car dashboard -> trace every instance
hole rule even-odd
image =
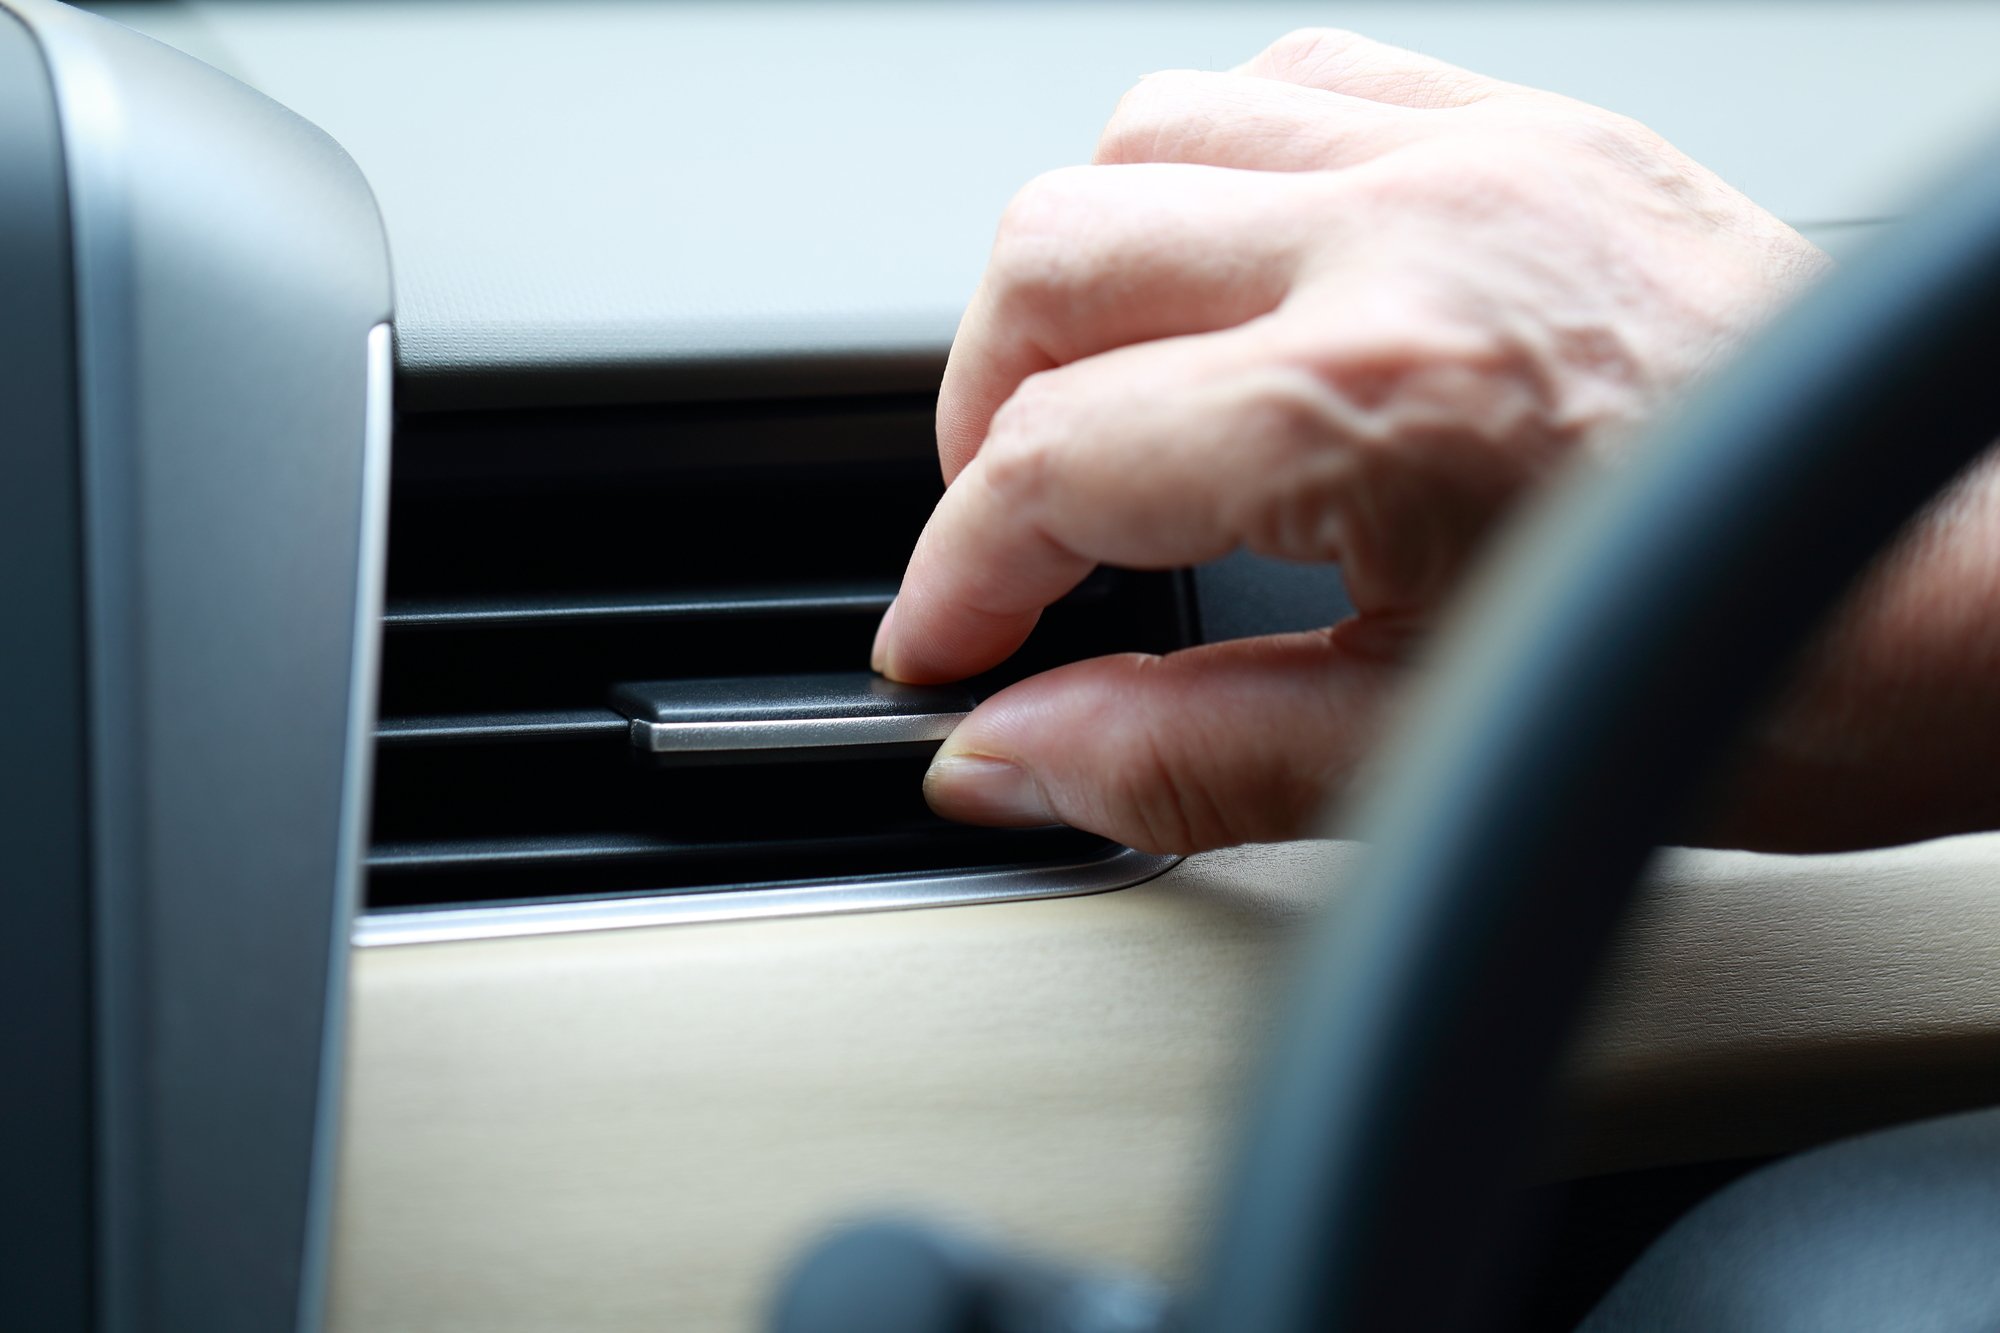
[[[1976,4],[1201,4],[432,2],[202,0],[89,7],[229,72],[322,128],[352,156],[379,204],[393,266],[395,421],[367,892],[354,940],[329,1297],[334,1331],[756,1329],[784,1263],[836,1221],[882,1211],[963,1219],[1048,1250],[1169,1277],[1186,1271],[1303,921],[1337,904],[1362,848],[1331,837],[1162,859],[1064,831],[994,837],[927,817],[907,753],[674,766],[635,752],[616,691],[656,674],[718,678],[855,669],[939,484],[929,417],[952,334],[1010,194],[1040,171],[1083,160],[1121,91],[1153,69],[1232,66],[1287,29],[1329,21],[1646,121],[1839,258],[1883,235],[1913,192],[2000,120],[2000,12]],[[1663,852],[1573,1053],[1543,1171],[1550,1182],[1764,1157],[1905,1117],[2000,1101],[2000,834],[1834,857]],[[1345,606],[1337,575],[1239,554],[1193,572],[1107,572],[1079,589],[1011,668],[1329,623]]]

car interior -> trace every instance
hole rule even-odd
[[[2000,832],[1814,856],[1677,846],[1692,801],[1826,610],[1913,513],[2000,432],[1991,322],[2000,305],[2000,8],[1967,0],[1411,0],[1337,4],[994,0],[0,0],[0,682],[18,706],[0,757],[4,875],[0,1327],[99,1333],[851,1333],[1994,1327],[2000,1304],[1945,1312],[1920,1263],[1787,1255],[1764,1304],[1711,1323],[1661,1275],[1705,1247],[1674,1224],[1844,1140],[1927,1121],[1937,1177],[1972,1181],[2000,1142],[1974,1113],[2000,1104]],[[1337,570],[1240,553],[1189,570],[1098,569],[998,669],[955,686],[897,688],[867,674],[870,640],[941,492],[934,410],[946,356],[1009,196],[1038,173],[1083,160],[1120,93],[1151,70],[1231,67],[1291,28],[1330,23],[1641,119],[1834,255],[1837,271],[1665,424],[1643,467],[1567,495],[1512,534],[1438,651],[1372,797],[1316,837],[1172,857],[1069,828],[981,829],[935,816],[919,785],[936,745],[979,699],[1056,664],[1328,625],[1350,610]],[[1917,1201],[1910,1158],[1863,1147],[1843,1169],[1925,1263],[1996,1242],[2000,1195]],[[1835,1266],[1862,1273],[1883,1304],[1814,1305]]]

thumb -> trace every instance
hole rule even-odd
[[[925,796],[938,814],[968,823],[1018,826],[1064,823],[1149,851],[1183,853],[1242,842],[1288,838],[1308,831],[1325,797],[1342,788],[1377,732],[1391,690],[1401,674],[1393,663],[1356,651],[1341,628],[1204,645],[1165,656],[1127,655],[1077,662],[1019,682],[993,696],[963,721],[941,748],[925,779]]]

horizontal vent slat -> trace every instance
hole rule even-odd
[[[626,718],[608,709],[575,709],[439,716],[387,717],[378,722],[376,737],[381,743],[395,745],[581,738],[601,735],[622,736],[630,729]]]
[[[897,589],[893,582],[884,582],[819,588],[756,588],[721,591],[682,590],[669,593],[505,599],[501,598],[416,599],[389,604],[383,623],[392,630],[470,628],[590,621],[805,617],[885,612]]]
[[[809,852],[824,846],[827,839],[773,839],[701,842],[638,834],[604,834],[573,837],[498,838],[384,844],[374,848],[369,857],[370,869],[418,870],[454,868],[469,865],[515,866],[561,862],[608,862],[638,859],[664,861],[693,858],[782,856],[791,851]],[[943,827],[889,832],[877,831],[841,838],[843,848],[858,851],[888,851],[920,846],[941,836],[970,835],[972,831]]]

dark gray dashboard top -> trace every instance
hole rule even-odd
[[[594,382],[590,394],[700,390],[712,365],[820,356],[830,386],[854,384],[857,364],[895,381],[933,373],[1008,196],[1034,173],[1085,158],[1120,92],[1154,68],[1235,64],[1290,27],[1334,22],[1517,80],[1567,92],[1643,118],[1791,221],[1815,227],[1880,218],[1959,146],[2000,119],[2000,5],[1919,0],[1879,4],[1578,2],[1220,3],[673,2],[408,0],[198,0],[189,4],[97,7],[225,67],[328,129],[360,162],[382,203],[397,265],[398,345],[407,391],[418,399],[477,397],[538,371],[542,384]]]

